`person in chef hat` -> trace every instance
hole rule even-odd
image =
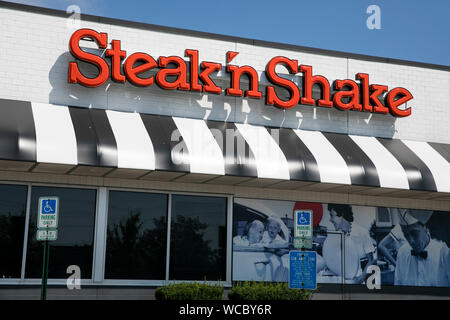
[[[434,212],[427,210],[401,209],[399,213],[399,223],[407,243],[400,248],[397,257],[397,261],[394,280],[395,285],[428,286],[450,286],[450,281],[447,270],[449,268],[447,256],[449,249],[445,243],[431,238],[430,233],[427,227],[427,223]]]

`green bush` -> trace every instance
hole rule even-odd
[[[315,290],[294,289],[290,289],[287,283],[266,283],[261,281],[259,282],[251,281],[253,282],[235,283],[228,294],[228,298],[231,300],[310,300]]]
[[[219,284],[212,285],[204,283],[200,284],[200,283],[195,282],[193,283],[185,283],[171,284],[157,288],[155,294],[156,300],[222,300],[224,291],[224,287]]]

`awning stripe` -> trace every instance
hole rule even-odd
[[[112,128],[117,145],[118,155],[118,167],[122,168],[155,170],[155,155],[152,142],[151,141],[139,114],[122,112],[107,110],[106,113]]]
[[[78,164],[82,165],[103,166],[117,167],[118,163],[117,156],[117,147],[113,132],[104,110],[75,107],[69,107],[70,114],[75,132],[77,143]]]
[[[65,106],[60,106],[38,103],[32,103],[32,110],[35,124],[36,134],[36,141],[37,149],[36,161],[39,162],[78,165],[77,154],[77,144],[74,129],[68,108]]]
[[[185,141],[179,132],[175,123],[171,117],[155,115],[140,114],[141,118],[153,144],[155,152],[155,168],[158,170],[173,171],[190,172],[189,155]]]
[[[192,173],[216,174],[221,175],[225,175],[225,166],[222,151],[207,126],[204,120],[172,117],[185,142],[188,150],[190,167]]]
[[[376,167],[380,182],[380,187],[391,188],[409,189],[409,185],[408,178],[404,169],[397,159],[374,137],[350,135],[349,136],[367,155],[372,161]]]
[[[234,123],[214,121],[205,121],[208,127],[212,132],[214,138],[221,149],[225,164],[225,175],[252,177],[257,177],[257,170],[255,157],[248,144],[237,128]]]
[[[100,166],[118,167],[118,156],[117,145],[111,125],[106,114],[105,110],[97,109],[89,109],[90,116],[98,141],[98,146],[97,151],[98,155],[98,159]]]
[[[379,187],[380,183],[377,170],[374,164],[370,159],[352,139],[347,135],[331,133],[322,133],[340,154],[346,163],[349,171],[352,185],[363,185]]]
[[[23,161],[36,161],[36,135],[33,116],[30,102],[4,99],[0,99],[0,159],[11,159]]]
[[[133,113],[87,108],[61,106],[4,99],[0,99],[0,159],[76,165],[103,166],[118,168],[173,171],[182,172],[332,183],[403,189],[450,192],[450,145],[445,144],[360,136],[283,128],[273,128],[246,124]]]
[[[235,124],[239,131],[247,142],[255,157],[258,177],[261,178],[284,179],[289,180],[290,178],[288,164],[286,158],[270,133],[264,127],[247,124],[235,123]]]
[[[428,144],[426,142],[414,141],[402,140],[406,145],[409,148],[424,162],[432,173],[438,192],[450,192],[450,163],[446,161],[443,157]]]
[[[311,152],[299,137],[292,129],[280,128],[279,131],[279,146],[283,152],[287,160],[289,168],[290,179],[293,180],[320,182],[320,171],[316,160]]]
[[[85,165],[99,166],[97,147],[99,143],[95,131],[94,126],[92,123],[89,111],[89,109],[83,108],[69,107],[69,111],[74,129],[77,143],[77,154],[78,164]]]
[[[433,177],[429,169],[421,159],[404,144],[401,140],[396,139],[376,138],[400,163],[404,169],[407,175],[410,189],[413,190],[426,190],[437,191]]]
[[[450,145],[446,144],[432,143],[428,142],[428,144],[442,156],[446,161],[450,163]]]
[[[310,131],[295,129],[293,130],[312,153],[318,164],[320,173],[321,182],[347,184],[351,184],[349,170],[345,161],[340,154],[321,132],[315,131]]]

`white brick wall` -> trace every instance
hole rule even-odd
[[[263,74],[266,64],[272,57],[280,55],[293,59],[298,59],[299,63],[313,66],[313,73],[324,75],[331,82],[336,79],[354,79],[356,73],[362,72],[370,74],[370,83],[385,84],[392,88],[398,86],[408,88],[415,98],[407,104],[412,106],[412,116],[398,119],[391,116],[358,112],[349,112],[310,106],[297,106],[289,110],[282,110],[264,104],[264,98],[259,100],[189,92],[163,90],[157,87],[138,88],[128,84],[118,84],[110,81],[99,88],[89,88],[67,83],[68,62],[74,60],[68,51],[68,40],[75,29],[69,28],[65,18],[4,8],[0,8],[0,98],[4,98],[58,104],[189,117],[225,121],[246,122],[255,124],[298,128],[446,143],[450,142],[450,72],[434,69],[330,56],[276,48],[270,48],[232,41],[218,40],[86,21],[82,21],[80,27],[108,33],[108,40],[117,39],[122,40],[122,50],[126,50],[128,55],[136,51],[147,52],[154,57],[175,55],[183,57],[185,48],[200,50],[200,61],[220,62],[225,66],[226,52],[230,50],[241,52],[231,63],[252,66],[259,71],[264,95],[266,79]],[[218,76],[223,79],[222,86],[228,86],[227,74]],[[297,82],[300,77],[294,77]]]

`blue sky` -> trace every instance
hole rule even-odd
[[[10,0],[10,1],[63,10],[74,4],[79,6],[82,13],[181,28],[262,40],[292,44],[303,46],[421,62],[450,66],[450,0],[445,0],[278,0],[274,1],[256,0],[238,0],[216,1],[211,0],[169,1],[149,0],[145,1],[91,0]],[[377,5],[380,9],[381,29],[368,29],[366,22],[374,14],[365,12],[370,5]]]

